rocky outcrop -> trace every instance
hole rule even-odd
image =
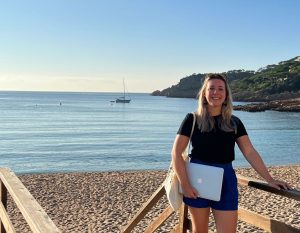
[[[255,103],[243,105],[240,105],[234,106],[234,110],[241,111],[255,112],[259,112],[269,110],[287,112],[300,112],[300,98],[296,98],[296,99],[283,100],[279,100],[267,102],[259,103]]]

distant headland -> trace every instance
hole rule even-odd
[[[235,106],[235,110],[250,111],[259,111],[272,110],[279,111],[300,112],[300,55],[294,58],[286,61],[279,62],[278,64],[268,65],[255,71],[247,70],[234,70],[223,72],[227,78],[232,91],[233,101],[251,102],[261,102],[259,103],[251,104],[240,106]],[[150,95],[183,98],[196,98],[200,87],[206,74],[192,74],[192,75],[182,78],[177,85],[174,85],[161,91],[157,90]]]

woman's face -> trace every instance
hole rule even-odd
[[[212,79],[208,81],[207,86],[205,92],[205,96],[209,106],[212,107],[222,107],[222,105],[226,98],[226,89],[224,81],[223,81],[219,79]]]

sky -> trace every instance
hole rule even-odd
[[[175,85],[183,78],[195,73],[222,72],[237,69],[254,70],[299,56],[300,41],[299,18],[300,0],[253,0],[249,1],[235,0],[186,0],[56,0],[12,0],[8,1],[0,0],[0,90],[35,91],[70,91],[93,92],[122,92],[124,78],[128,92],[141,92],[148,93]]]

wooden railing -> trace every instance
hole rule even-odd
[[[16,232],[14,227],[7,212],[7,196],[9,192],[11,198],[15,203],[18,209],[19,209],[28,225],[33,233],[57,233],[61,232],[55,225],[47,214],[38,203],[22,183],[14,173],[10,169],[6,168],[0,168],[0,200],[1,198],[0,207],[0,222],[1,224],[0,233],[12,233]]]
[[[300,229],[298,229],[284,223],[256,213],[243,208],[239,207],[238,214],[239,219],[245,222],[255,226],[269,232],[276,233],[299,233]],[[156,191],[129,222],[121,232],[124,233],[130,233],[144,217],[159,200],[165,195],[165,190],[162,184]],[[276,194],[290,198],[300,201],[300,191],[294,190],[278,190],[261,181],[252,179],[238,175],[238,184],[252,187],[272,193]],[[170,231],[173,233],[185,233],[189,230],[191,230],[191,222],[188,218],[188,210],[187,206],[183,204],[179,211],[179,223]],[[156,231],[171,215],[175,213],[169,205],[157,218],[152,221],[152,223],[148,226],[144,232],[151,233]]]

